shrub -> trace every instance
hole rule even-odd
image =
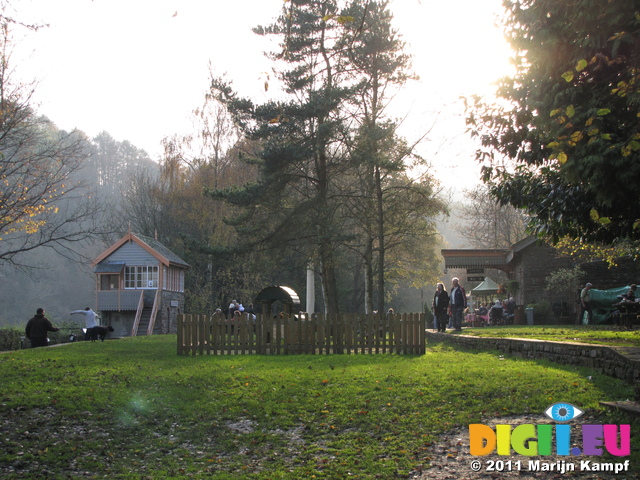
[[[0,351],[17,350],[21,348],[21,341],[25,334],[22,330],[16,327],[11,328],[0,328]]]
[[[57,332],[53,332],[49,334],[50,341],[50,345],[64,343],[68,343],[69,341],[70,334],[75,334],[78,340],[82,340],[84,336],[82,329],[84,326],[84,324],[80,324],[71,320],[66,320],[59,322],[54,322],[54,326],[55,326],[61,329]]]
[[[30,346],[29,341],[25,336],[24,329],[20,327],[8,327],[6,328],[0,328],[0,351],[18,350],[22,348],[27,348]],[[69,320],[61,322],[53,322],[56,327],[61,329],[56,332],[50,332],[48,336],[51,345],[70,342],[70,334],[74,333],[78,341],[83,339],[84,335],[82,330],[83,325]]]
[[[551,314],[551,306],[549,302],[545,300],[535,303],[527,304],[526,308],[533,308],[534,314],[534,324],[549,324],[553,322],[553,317]]]

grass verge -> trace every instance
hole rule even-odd
[[[570,402],[606,419],[612,416],[599,408],[599,400],[621,400],[632,397],[632,388],[619,381],[585,369],[503,357],[494,352],[460,352],[443,345],[430,345],[426,356],[385,355],[180,357],[175,354],[175,336],[152,336],[13,352],[0,355],[0,375],[3,385],[0,395],[0,475],[3,479],[42,478],[116,478],[120,479],[195,478],[299,479],[304,478],[407,478],[429,467],[428,448],[440,434],[454,426],[480,422],[484,418],[526,414],[539,415],[551,404],[560,401]],[[631,451],[638,452],[637,438]]]
[[[610,326],[577,326],[573,325],[559,326],[536,326],[523,325],[519,326],[504,326],[473,328],[464,329],[463,334],[472,336],[485,337],[514,338],[536,339],[552,341],[563,341],[618,346],[625,346],[640,347],[640,330],[630,331],[615,330]]]

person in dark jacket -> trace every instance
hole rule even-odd
[[[462,323],[464,315],[464,311],[467,307],[466,293],[463,287],[459,283],[459,279],[455,276],[452,280],[453,285],[450,291],[450,298],[449,309],[453,318],[453,326],[454,330],[459,332],[462,331]]]
[[[26,336],[30,341],[32,348],[40,347],[48,345],[48,332],[55,332],[61,330],[53,326],[49,319],[44,316],[44,309],[38,308],[35,316],[29,320],[26,326],[25,331]]]
[[[434,329],[440,332],[446,332],[446,329],[448,321],[448,314],[447,314],[449,303],[449,297],[444,287],[444,283],[438,283],[434,298],[432,305],[434,316]]]

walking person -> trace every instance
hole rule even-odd
[[[461,328],[465,309],[466,309],[467,305],[466,293],[463,287],[459,283],[459,279],[455,276],[452,280],[452,287],[450,295],[450,310],[453,320],[453,326],[454,330],[459,332],[463,329]]]
[[[97,326],[96,317],[96,313],[89,307],[87,307],[83,310],[78,310],[70,312],[70,315],[77,314],[83,314],[85,317],[85,340],[90,340],[91,336],[92,329]]]
[[[585,288],[581,290],[580,299],[581,306],[580,321],[583,324],[591,324],[592,322],[593,311],[590,302],[590,291],[592,287],[592,283],[586,283]],[[585,313],[588,314],[587,315],[585,320]]]
[[[438,283],[433,302],[432,307],[434,315],[434,329],[440,332],[446,332],[448,317],[449,296],[446,291],[443,283]]]
[[[60,329],[53,326],[49,319],[44,316],[44,309],[38,308],[35,316],[28,321],[25,330],[25,335],[30,341],[32,348],[48,346],[48,332],[58,332]]]

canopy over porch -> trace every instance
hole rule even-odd
[[[458,269],[491,268],[501,270],[506,272],[510,271],[508,259],[509,250],[486,250],[464,249],[444,249],[440,251],[445,261],[445,268]]]

